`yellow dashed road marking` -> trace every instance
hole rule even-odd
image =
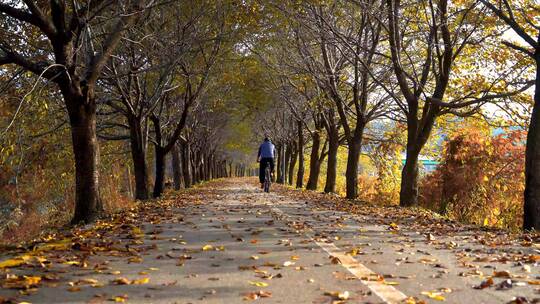
[[[385,302],[390,304],[399,303],[403,303],[408,297],[403,293],[392,286],[384,283],[378,280],[366,280],[366,278],[376,278],[377,274],[359,262],[354,258],[338,248],[334,243],[316,240],[309,231],[313,231],[309,228],[305,234],[319,246],[331,256],[338,258],[340,262],[340,264],[356,277],[374,293]],[[285,218],[292,218],[286,214],[278,208],[271,208],[272,212]]]

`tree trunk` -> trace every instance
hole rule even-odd
[[[216,160],[214,156],[212,159],[212,164],[211,168],[212,168],[211,178],[214,179],[219,178],[218,169],[217,170]]]
[[[319,148],[320,150],[320,133],[315,131],[312,135],[312,147],[310,157],[310,171],[308,181],[305,189],[311,190],[315,190],[317,189],[319,173],[320,173]]]
[[[325,193],[335,193],[336,189],[337,167],[337,155],[339,147],[339,136],[336,129],[336,132],[328,132],[329,147],[328,154],[327,167],[326,182],[324,190]]]
[[[153,197],[156,198],[160,197],[164,190],[165,170],[166,172],[165,161],[166,154],[161,146],[155,145],[155,180],[153,193]]]
[[[194,180],[197,184],[201,182],[202,180],[201,168],[202,164],[199,152],[192,152],[192,154],[194,157],[194,172],[195,172],[194,176],[195,180]]]
[[[130,143],[135,179],[135,199],[140,200],[146,200],[149,198],[148,185],[148,170],[146,160],[146,153],[143,132],[140,120],[134,116],[130,116],[128,119],[130,130]]]
[[[534,101],[533,109],[527,137],[525,161],[525,180],[524,203],[523,228],[526,230],[534,229],[540,232],[540,123],[539,119],[540,113],[540,54],[537,50],[535,55],[536,67],[536,73]]]
[[[277,146],[277,151],[278,155],[277,160],[277,178],[276,182],[282,184],[283,182],[283,174],[282,167],[283,155],[282,150],[282,146],[281,144]]]
[[[192,175],[193,173],[192,180],[194,185],[198,183],[199,181],[198,163],[197,154],[192,151],[191,150],[192,163],[191,161],[192,171]]]
[[[304,143],[303,132],[302,123],[299,119],[299,121],[297,121],[298,135],[298,167],[296,184],[296,188],[302,188],[303,186],[304,172],[305,171],[304,164]]]
[[[358,196],[358,167],[361,148],[361,136],[360,139],[356,138],[352,140],[349,144],[349,148],[348,152],[346,174],[346,198],[351,199],[356,199]]]
[[[205,167],[205,181],[212,179],[212,169],[211,171],[212,165],[212,156],[206,156],[205,164],[204,169]]]
[[[208,179],[208,159],[203,153],[201,156],[202,161],[203,160],[200,167],[201,169],[201,178],[203,181],[207,181]]]
[[[291,146],[292,148],[292,154],[290,160],[288,178],[288,183],[289,185],[293,185],[293,181],[294,171],[298,155],[298,152],[295,146]]]
[[[183,164],[182,164],[184,183],[185,188],[190,188],[192,185],[192,180],[191,161],[191,157],[189,144],[184,144],[186,145],[182,145],[182,158]]]
[[[173,172],[174,186],[175,190],[179,190],[183,187],[183,183],[182,168],[181,154],[180,150],[177,145],[175,145],[172,150],[172,166]]]
[[[400,206],[408,207],[409,206],[413,206],[417,204],[418,196],[418,163],[419,153],[420,149],[417,149],[414,145],[410,145],[407,147],[405,164],[402,170],[402,175],[400,195]]]
[[[76,100],[72,99],[68,96],[64,95],[67,104],[71,104],[68,108],[71,130],[75,163],[75,186],[76,190],[75,201],[75,211],[71,224],[86,223],[93,221],[103,211],[103,207],[99,192],[99,173],[98,169],[99,157],[99,146],[96,131],[96,114],[94,101]]]
[[[291,157],[291,145],[287,144],[284,149],[285,154],[284,161],[285,161],[284,165],[283,180],[283,184],[286,184],[287,182],[287,177],[289,170],[290,161]]]

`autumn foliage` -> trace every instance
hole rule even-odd
[[[522,205],[524,186],[523,180],[524,168],[525,131],[509,130],[499,135],[488,136],[479,128],[466,128],[451,136],[445,145],[442,163],[437,170],[422,179],[420,200],[422,205],[458,220],[467,222],[499,227],[512,228],[519,228],[522,224]]]

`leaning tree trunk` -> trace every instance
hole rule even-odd
[[[312,135],[312,147],[310,157],[310,171],[308,181],[305,189],[312,190],[316,190],[317,188],[320,171],[319,151],[320,147],[320,133],[315,131]]]
[[[156,165],[155,172],[155,180],[153,193],[153,197],[156,198],[160,197],[164,190],[165,172],[166,169],[165,164],[165,160],[166,154],[163,148],[158,145],[155,145],[155,167]]]
[[[536,68],[536,78],[534,100],[534,104],[530,123],[527,138],[525,161],[525,180],[524,203],[523,228],[526,230],[534,229],[540,232],[540,123],[539,119],[540,113],[540,54],[535,54]]]
[[[402,175],[400,195],[400,205],[405,207],[412,206],[416,205],[418,201],[418,162],[420,150],[413,144],[408,144],[406,152],[406,157],[405,164],[402,170]]]
[[[135,199],[140,200],[146,200],[149,198],[148,185],[148,170],[146,160],[146,155],[144,139],[141,123],[135,116],[130,116],[128,120],[130,131],[130,140],[131,152],[134,170],[135,180]]]
[[[182,188],[183,184],[182,167],[181,154],[180,150],[177,145],[175,145],[172,150],[172,164],[173,174],[174,186],[175,190],[179,190]]]
[[[68,108],[71,130],[75,163],[75,186],[76,190],[75,205],[75,211],[71,224],[86,223],[93,221],[103,211],[103,207],[99,192],[99,173],[98,169],[99,157],[99,148],[96,130],[96,115],[95,102],[91,99],[88,103],[83,96],[79,98],[84,100],[76,100],[76,97],[72,97],[64,95]]]
[[[326,182],[324,190],[325,193],[334,193],[336,190],[337,166],[337,155],[339,147],[339,136],[336,129],[336,132],[328,132],[329,147],[328,151],[327,170],[326,178]]]

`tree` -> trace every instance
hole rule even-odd
[[[532,1],[519,2],[504,0],[497,1],[479,0],[518,35],[527,46],[524,46],[516,42],[507,41],[503,41],[504,44],[512,49],[522,53],[533,60],[536,72],[535,78],[534,103],[529,125],[525,155],[525,179],[524,202],[523,227],[526,230],[535,229],[540,231],[540,37],[540,33],[534,17],[538,15],[537,4]]]
[[[413,2],[402,4],[400,0],[386,0],[389,40],[393,70],[399,87],[400,96],[392,93],[394,99],[406,118],[407,128],[406,160],[402,172],[400,199],[400,206],[411,206],[417,204],[418,196],[418,163],[419,155],[429,138],[437,118],[444,115],[468,116],[478,111],[482,105],[490,101],[510,96],[524,91],[531,85],[527,85],[514,89],[515,85],[508,78],[503,81],[498,76],[491,79],[486,75],[478,75],[477,86],[464,85],[462,91],[455,90],[449,95],[449,85],[454,78],[465,77],[459,73],[458,65],[462,57],[468,57],[478,55],[476,51],[489,36],[483,32],[483,13],[474,13],[475,3],[467,1],[454,6],[447,0]],[[409,27],[413,30],[407,32],[403,30]]]
[[[176,27],[173,39],[175,47],[182,49],[177,62],[178,67],[173,83],[177,88],[166,93],[152,109],[149,118],[153,125],[154,135],[153,139],[156,174],[153,193],[153,197],[159,197],[164,190],[165,170],[165,157],[172,150],[179,139],[187,121],[191,108],[196,105],[206,86],[212,68],[217,60],[224,38],[225,33],[226,12],[218,10],[217,3],[191,3],[190,7],[177,13],[181,14],[172,19],[177,22],[172,26]],[[185,19],[185,22],[178,22]]]
[[[171,44],[171,33],[163,33],[163,18],[152,17],[143,19],[144,24],[139,24],[130,30],[125,43],[119,49],[106,68],[106,77],[104,83],[108,92],[104,105],[112,109],[114,113],[119,113],[124,117],[128,127],[128,135],[122,134],[127,130],[122,130],[118,136],[107,136],[100,133],[100,137],[107,139],[121,139],[129,138],[135,178],[135,198],[141,200],[149,199],[148,186],[148,171],[146,159],[147,155],[148,131],[148,119],[153,110],[159,103],[164,94],[169,90],[173,89],[172,81],[176,66],[175,58],[179,58],[181,49]],[[114,126],[118,124],[119,117],[113,117],[111,124]],[[158,24],[147,24],[153,21]],[[155,29],[159,27],[159,32]]]
[[[13,64],[48,80],[54,83],[61,92],[69,118],[75,162],[76,189],[75,210],[72,223],[88,222],[96,218],[103,208],[99,193],[99,175],[97,166],[99,161],[99,148],[96,131],[96,102],[95,89],[103,67],[118,45],[125,31],[151,3],[144,5],[145,0],[130,1],[124,5],[114,2],[99,0],[80,5],[69,1],[51,1],[46,5],[38,5],[35,1],[25,0],[25,6],[19,5],[18,1],[0,3],[0,12],[9,22],[2,25],[3,34],[0,40],[0,65]],[[109,30],[100,35],[92,35],[93,25],[98,18],[101,23],[104,19]],[[36,41],[29,41],[24,33],[33,33]]]
[[[388,103],[384,91],[379,89],[379,83],[389,75],[389,69],[377,62],[385,60],[378,55],[382,29],[380,18],[382,3],[376,1],[362,4],[355,4],[333,1],[327,5],[305,4],[302,10],[294,11],[296,25],[294,32],[298,49],[307,69],[326,98],[334,104],[329,109],[324,121],[331,144],[332,157],[329,157],[329,178],[335,181],[335,174],[337,147],[339,147],[339,132],[334,121],[334,115],[337,115],[344,134],[344,139],[347,143],[348,151],[346,177],[346,197],[353,199],[358,196],[358,167],[364,132],[368,123],[385,115]],[[328,191],[336,188],[329,183]]]
[[[181,84],[174,80],[179,71],[179,64],[183,61],[188,62],[195,59],[190,55],[201,40],[206,32],[197,33],[197,26],[208,22],[206,9],[198,6],[193,7],[191,2],[170,4],[154,9],[152,14],[143,19],[128,31],[125,43],[121,46],[106,68],[106,77],[107,90],[109,97],[104,104],[124,116],[128,127],[132,158],[135,176],[136,190],[135,198],[144,200],[149,198],[148,189],[148,171],[146,161],[149,132],[148,128],[150,119],[157,107],[163,106],[163,99],[168,92],[179,88]],[[118,118],[114,117],[112,124],[117,125]],[[115,138],[122,139],[126,137],[121,135]],[[106,139],[116,139],[108,135]]]

